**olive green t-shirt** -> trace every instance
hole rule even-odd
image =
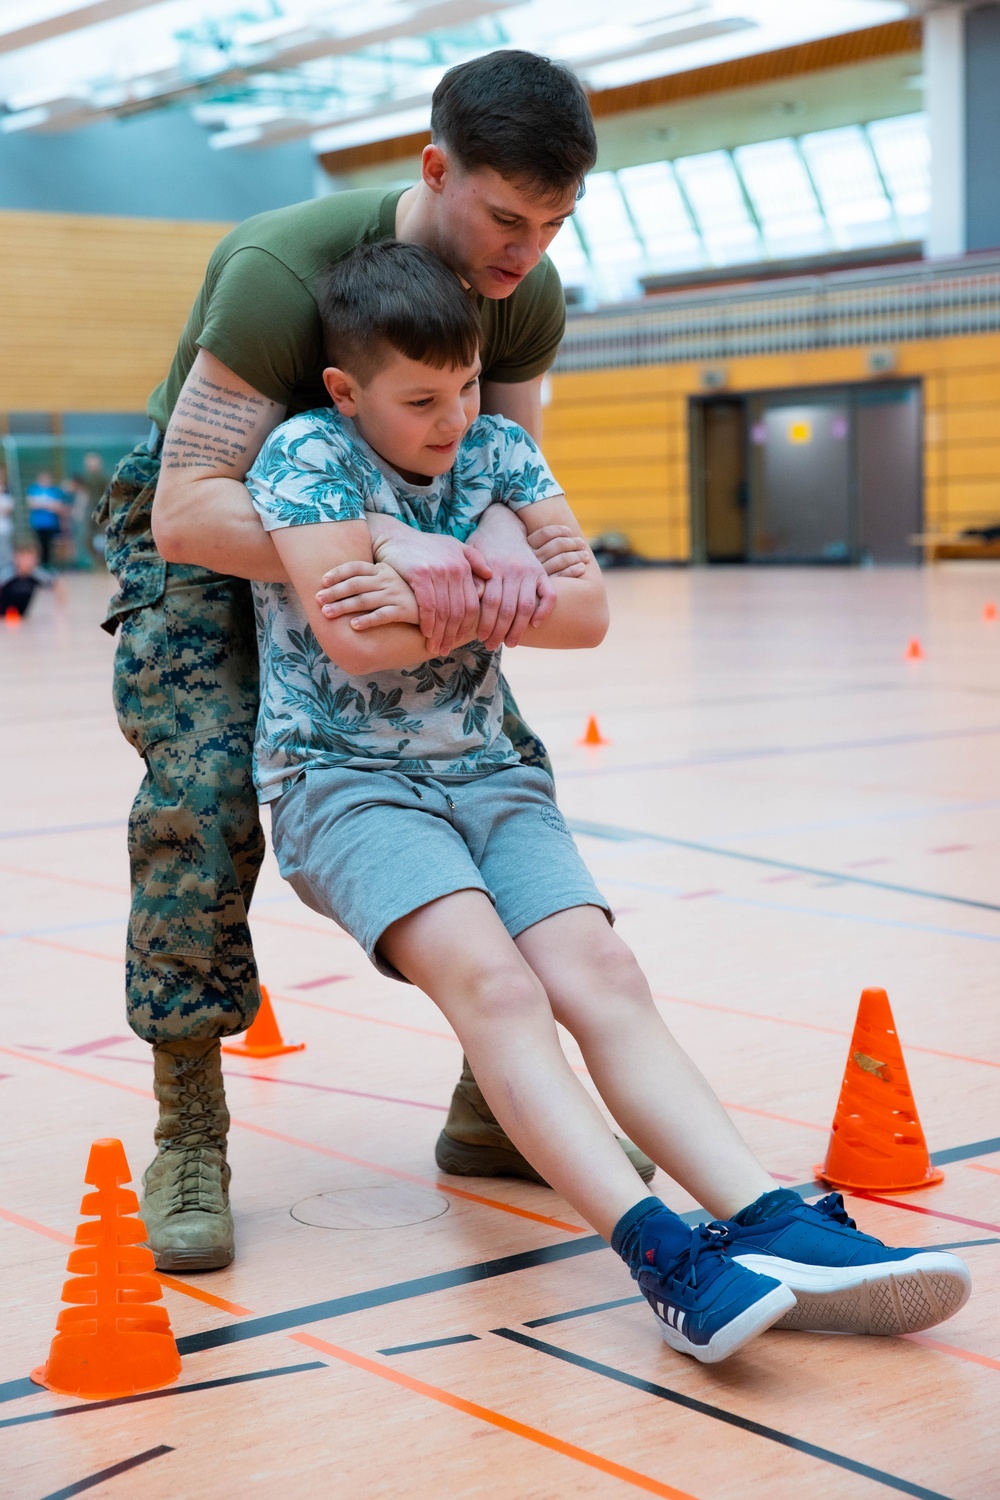
[[[320,272],[359,245],[393,237],[400,188],[386,194],[378,189],[343,192],[259,215],[239,224],[217,246],[181,337],[168,377],[152,393],[146,411],[163,432],[199,348],[204,348],[261,394],[287,407],[288,416],[330,404],[320,375],[325,365],[321,326],[312,288]],[[509,384],[533,379],[551,366],[565,327],[565,302],[557,271],[545,256],[506,300],[477,297],[484,329],[483,378]]]

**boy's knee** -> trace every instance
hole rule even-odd
[[[548,1001],[544,991],[534,975],[525,966],[513,964],[477,973],[468,988],[468,1003],[477,1020],[489,1025],[529,1021],[548,1011]]]

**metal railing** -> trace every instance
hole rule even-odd
[[[668,363],[721,361],[730,358],[860,345],[882,346],[911,340],[1000,331],[1000,254],[992,252],[951,261],[936,261],[795,277],[787,280],[724,286],[650,296],[642,302],[593,312],[571,313],[554,371],[562,372]]]

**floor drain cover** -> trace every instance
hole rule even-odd
[[[291,1210],[292,1217],[302,1223],[321,1228],[341,1230],[374,1229],[405,1226],[430,1221],[445,1213],[450,1205],[445,1195],[406,1184],[391,1184],[342,1189],[318,1195],[299,1201]]]

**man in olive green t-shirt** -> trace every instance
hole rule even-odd
[[[360,243],[394,237],[429,245],[460,275],[480,307],[484,330],[482,405],[541,435],[540,383],[562,336],[565,313],[560,280],[543,252],[572,208],[597,151],[585,95],[569,71],[527,53],[499,52],[450,70],[434,93],[432,144],[424,150],[421,181],[411,189],[339,194],[256,217],[237,227],[216,247],[166,380],[150,396],[151,439],[121,463],[106,498],[109,565],[119,580],[106,628],[121,626],[114,692],[123,732],[144,758],[147,771],[129,819],[133,891],[127,955],[129,1024],[154,1047],[158,1155],[145,1175],[142,1213],[160,1270],[208,1269],[228,1264],[234,1255],[225,1144],[228,1125],[219,1061],[220,1038],[247,1028],[261,999],[246,913],[265,849],[249,769],[257,705],[257,665],[248,579],[283,581],[286,575],[241,482],[270,430],[287,415],[328,403],[320,378],[325,359],[312,284],[322,270]],[[418,533],[386,516],[371,516],[373,557],[405,576],[419,601],[421,630],[441,655],[477,620],[488,629],[487,645],[513,644],[553,607],[546,572],[575,568],[582,542],[558,527],[532,550],[507,507],[493,506],[468,544]],[[466,1174],[537,1176],[503,1134],[466,1068],[437,1148],[441,1168]],[[372,582],[342,568],[327,575],[324,600],[331,616],[365,608],[356,599]],[[506,730],[528,763],[548,763],[510,700]]]

